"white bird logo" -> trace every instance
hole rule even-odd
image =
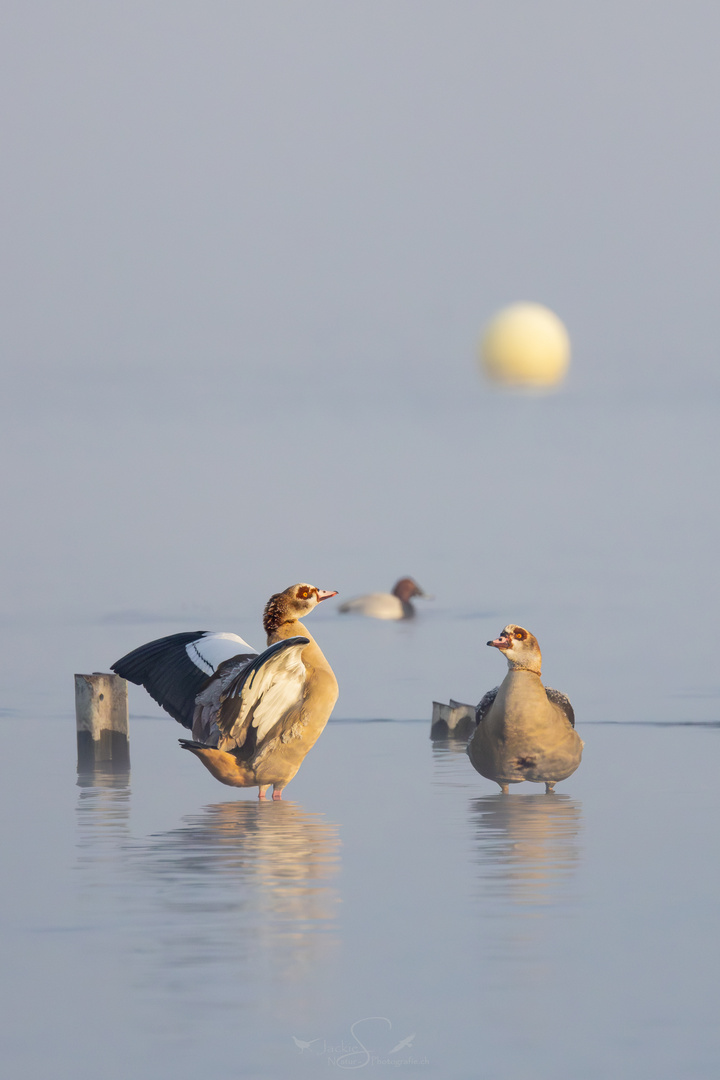
[[[304,1041],[292,1036],[293,1040],[298,1048],[301,1050],[301,1053],[310,1048],[313,1043],[318,1040],[317,1038],[310,1041]]]
[[[396,1053],[402,1049],[410,1047],[413,1041],[416,1036],[416,1033],[413,1033],[400,1042],[393,1048],[387,1053],[391,1054]]]

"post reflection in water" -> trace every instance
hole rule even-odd
[[[90,769],[78,770],[77,785],[80,789],[78,804],[78,846],[80,850],[79,862],[81,866],[89,866],[95,861],[108,859],[108,852],[129,836],[130,784],[130,772],[128,768],[118,769],[107,763]]]
[[[442,739],[434,739],[432,743],[433,754],[436,767],[442,769],[446,756],[461,756],[469,763],[467,756],[468,737],[449,737]]]
[[[537,914],[539,909],[563,902],[581,852],[582,806],[579,800],[564,794],[503,794],[499,792],[471,800],[469,806],[470,820],[476,842],[476,858],[482,869],[481,886],[483,894],[502,902],[504,907],[508,901],[521,906],[526,914]]]
[[[117,788],[103,791],[105,797],[88,799],[83,790],[79,807],[81,866],[89,872],[92,863],[108,863],[107,840],[111,834],[116,838],[113,895],[124,897],[123,918],[132,936],[140,935],[139,951],[156,956],[153,966],[175,980],[181,968],[190,971],[210,965],[235,967],[239,962],[287,978],[302,978],[307,969],[335,945],[335,925],[339,895],[332,883],[340,868],[339,827],[289,801],[265,804],[244,799],[208,805],[184,818],[178,828],[139,839],[118,828],[129,807],[128,792]]]

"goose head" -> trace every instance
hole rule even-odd
[[[272,595],[266,605],[263,617],[263,625],[267,634],[274,632],[281,624],[299,620],[307,615],[322,601],[337,595],[336,591],[323,590],[306,583],[299,583],[288,588],[282,592]]]
[[[487,642],[488,646],[495,647],[505,654],[510,669],[518,669],[529,670],[539,675],[541,674],[541,652],[536,638],[528,631],[522,627],[515,624],[508,624],[496,639]]]

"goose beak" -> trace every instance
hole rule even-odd
[[[338,595],[337,591],[326,591],[317,589],[318,602],[319,602],[332,597]]]
[[[495,647],[499,649],[503,650],[508,648],[510,644],[510,640],[505,637],[500,637],[497,639],[486,642],[487,646]]]

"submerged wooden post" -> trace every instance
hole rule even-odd
[[[433,701],[433,707],[430,738],[435,739],[444,739],[451,738],[468,739],[474,731],[476,726],[476,710],[474,706],[457,702],[451,699],[449,705]]]
[[[92,769],[97,765],[110,765],[116,769],[127,769],[129,764],[128,705],[127,682],[116,674],[94,673],[90,675],[75,674],[75,692],[78,762],[78,770]]]

